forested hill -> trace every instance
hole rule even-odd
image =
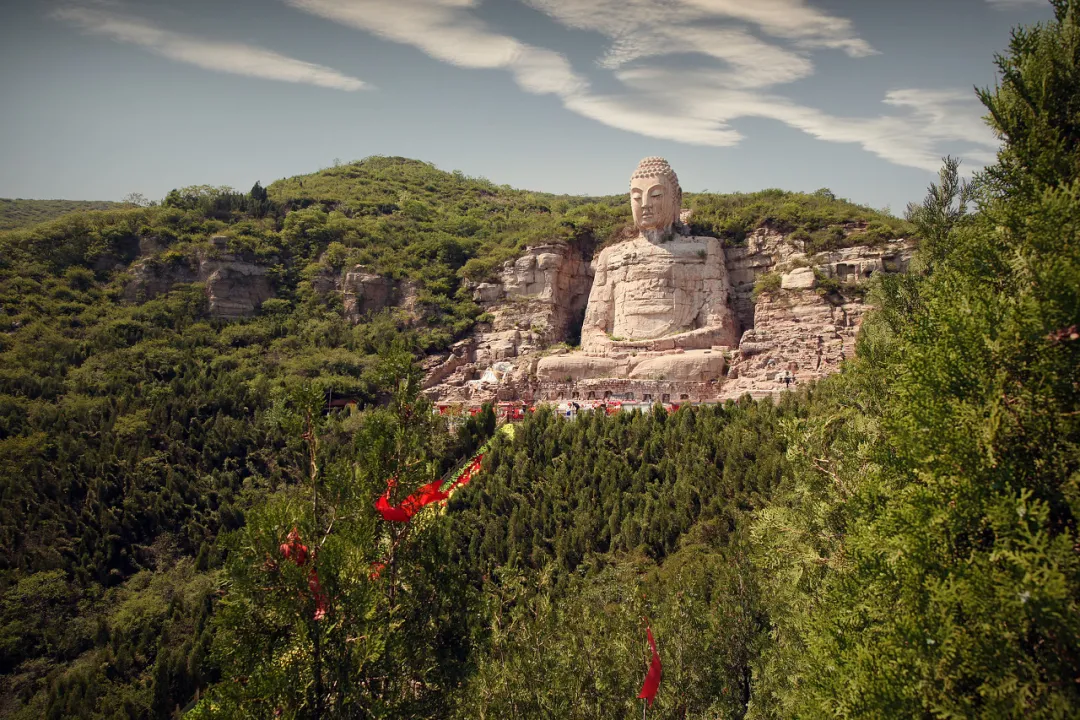
[[[208,658],[225,554],[217,543],[221,532],[238,530],[271,493],[303,477],[300,433],[282,426],[276,404],[300,390],[356,401],[360,409],[382,403],[393,386],[381,359],[400,353],[412,359],[446,345],[468,330],[480,312],[463,286],[465,277],[480,277],[532,242],[576,242],[587,248],[613,237],[631,221],[626,197],[582,198],[518,191],[411,160],[376,157],[242,192],[206,186],[177,189],[154,205],[71,213],[42,224],[0,233],[0,611],[0,708],[21,717],[152,716],[184,705],[216,678],[220,662]],[[906,223],[830,197],[771,191],[748,195],[691,197],[702,228],[735,242],[762,222],[822,235],[837,222],[868,221],[877,237],[908,231]],[[230,253],[267,268],[275,294],[251,317],[225,322],[211,316],[203,287],[182,283],[146,302],[131,302],[128,289],[137,266],[178,267],[221,251],[210,238],[226,236]],[[351,264],[418,283],[419,320],[395,309],[353,322],[344,316],[340,295],[317,293],[312,282],[325,270]],[[450,438],[443,427],[430,433],[433,460],[442,470],[475,447],[468,434]],[[328,460],[352,457],[356,427],[347,425],[320,445]]]
[[[29,226],[57,218],[63,215],[75,212],[97,210],[105,210],[122,206],[122,204],[108,201],[33,200],[0,198],[0,231]]]
[[[453,430],[419,393],[418,356],[465,333],[479,312],[464,286],[531,241],[606,243],[630,220],[625,199],[561,197],[511,190],[400,158],[374,158],[242,192],[210,187],[180,188],[150,207],[80,213],[0,235],[0,715],[16,718],[215,718],[634,718],[648,660],[646,626],[656,634],[664,672],[649,718],[1074,718],[1080,708],[1080,397],[1080,143],[1074,98],[1080,97],[1080,1],[1057,0],[1055,22],[1018,32],[999,64],[1000,84],[980,96],[1003,143],[997,161],[967,185],[951,159],[909,220],[921,239],[913,274],[875,279],[856,357],[839,374],[770,405],[751,402],[563,419],[544,409],[497,437],[490,407]],[[698,229],[736,243],[761,222],[788,230],[821,247],[840,240],[829,224],[862,219],[871,239],[910,229],[905,223],[830,197],[769,191],[747,195],[689,197]],[[185,281],[141,303],[125,293],[139,266],[176,267],[223,250],[267,269],[274,293],[253,316],[226,321],[211,316],[204,287]],[[350,262],[416,282],[418,307],[347,319],[338,294],[318,292],[316,279]],[[481,470],[442,507],[440,479],[486,444]],[[327,408],[329,393],[355,402],[341,411]]]

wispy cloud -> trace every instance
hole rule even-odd
[[[502,69],[510,71],[519,85],[528,92],[539,94],[553,93],[562,96],[582,91],[587,83],[573,71],[568,61],[561,55],[552,51],[528,45],[508,36],[492,32],[481,22],[464,11],[476,4],[474,0],[306,0],[284,0],[288,5],[333,21],[367,31],[393,41],[414,46],[436,59],[458,66],[479,69]]]
[[[724,147],[736,145],[744,136],[728,124],[736,119],[753,117],[776,120],[826,142],[853,143],[894,164],[932,171],[939,169],[942,143],[962,142],[971,147],[964,155],[973,167],[991,160],[998,141],[980,119],[979,104],[969,91],[895,90],[884,94],[882,114],[870,117],[841,117],[794,102],[780,94],[728,87],[709,70],[690,72],[649,67],[617,72],[619,79],[634,90],[617,95],[581,97],[567,100],[568,108],[605,124],[654,137],[686,143]]]
[[[531,93],[556,95],[568,110],[609,126],[650,137],[692,144],[724,147],[738,144],[744,136],[729,124],[738,118],[757,117],[780,121],[823,141],[856,144],[889,162],[934,171],[939,167],[942,143],[964,142],[975,149],[966,156],[976,162],[989,159],[997,141],[982,122],[972,93],[905,89],[884,93],[881,115],[859,118],[838,117],[795,102],[776,92],[774,87],[806,78],[815,72],[809,51],[824,48],[839,50],[856,59],[877,52],[858,36],[849,20],[824,13],[802,0],[672,0],[661,4],[652,0],[522,0],[567,27],[598,32],[611,41],[599,64],[619,81],[614,92],[601,94],[561,55],[494,31],[472,13],[479,0],[282,0],[292,7],[417,48],[439,61],[470,68],[504,69],[512,73],[520,87]],[[676,70],[659,59],[678,52],[683,68]]]
[[[1049,0],[986,0],[986,2],[997,8],[1004,9],[1014,8],[1028,6],[1038,6],[1049,7]]]
[[[744,58],[743,68],[752,68],[756,61],[779,62],[785,67],[806,62],[796,53],[758,40],[741,28],[732,29],[731,22],[754,26],[765,35],[792,41],[797,49],[826,48],[841,49],[853,58],[871,55],[877,52],[856,34],[850,20],[823,13],[801,0],[681,0],[660,4],[651,0],[523,0],[528,4],[570,27],[597,31],[613,39],[614,43],[602,64],[614,67],[639,58],[693,51],[735,62]]]
[[[328,67],[306,62],[251,45],[210,40],[163,29],[145,20],[96,7],[73,5],[59,8],[52,13],[53,18],[67,22],[87,32],[108,37],[116,41],[140,46],[165,57],[210,70],[287,82],[308,84],[345,91],[355,91],[367,87],[366,83]]]

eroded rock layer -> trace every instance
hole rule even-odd
[[[213,237],[214,253],[204,252],[193,258],[164,263],[151,258],[143,258],[132,267],[132,277],[125,289],[125,298],[131,302],[145,301],[169,291],[176,284],[198,282],[204,283],[211,316],[228,319],[250,315],[264,302],[273,296],[273,287],[267,274],[266,267],[243,257],[226,251],[227,238]],[[147,252],[152,252],[157,248],[147,247]]]

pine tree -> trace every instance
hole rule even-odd
[[[1009,56],[1000,60],[1002,86],[981,94],[1004,141],[998,162],[978,179],[980,212],[971,217],[929,211],[922,217],[934,241],[926,248],[931,274],[884,283],[875,301],[882,309],[864,325],[858,360],[846,376],[850,394],[837,393],[827,414],[790,427],[796,471],[782,503],[763,513],[755,529],[774,639],[758,664],[750,717],[1074,717],[1080,701],[1075,669],[1080,665],[1080,569],[1076,523],[1080,508],[1080,333],[1080,186],[1077,182],[1076,99],[1079,88],[1078,2],[1055,2],[1056,22],[1015,33]],[[954,167],[947,162],[941,186],[931,191],[924,208],[948,209]]]

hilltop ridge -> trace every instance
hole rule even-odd
[[[107,210],[126,206],[122,203],[107,201],[56,200],[22,199],[0,198],[0,231],[22,228],[49,221],[70,213],[97,210]]]

